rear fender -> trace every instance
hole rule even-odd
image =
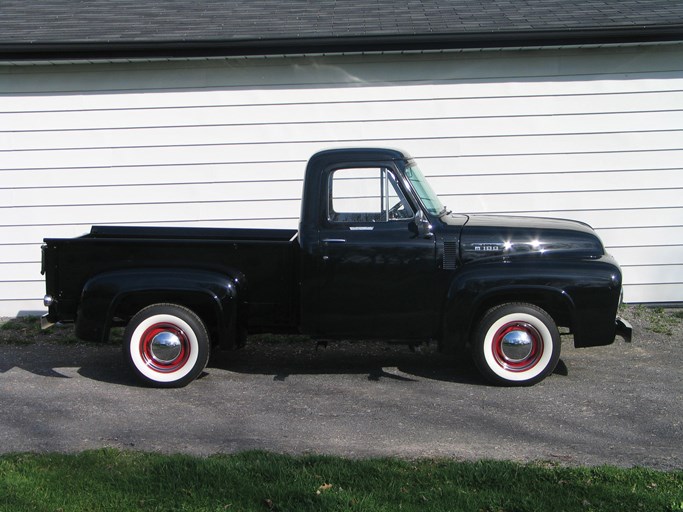
[[[195,311],[207,325],[208,331],[216,333],[218,342],[227,349],[237,342],[236,335],[239,331],[241,303],[244,304],[242,281],[239,275],[232,276],[210,271],[179,268],[156,269],[144,268],[116,270],[99,274],[89,279],[83,287],[76,320],[76,335],[83,340],[102,341],[107,340],[114,318],[120,317],[125,322],[140,309],[155,303],[173,303],[185,306]]]

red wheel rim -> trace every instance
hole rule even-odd
[[[190,355],[190,344],[187,336],[183,330],[172,324],[168,323],[157,323],[146,329],[141,338],[140,345],[140,354],[145,364],[151,369],[157,372],[164,373],[170,373],[178,370],[186,364]]]
[[[527,371],[535,366],[541,358],[544,350],[541,335],[535,327],[525,322],[509,322],[498,329],[493,338],[492,350],[496,362],[504,369],[511,372],[522,372]]]

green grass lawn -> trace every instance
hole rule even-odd
[[[465,511],[501,512],[544,511],[683,511],[683,471],[663,472],[640,468],[620,469],[611,467],[569,468],[546,464],[525,465],[507,462],[462,462],[435,460],[404,461],[391,459],[357,460],[317,456],[294,457],[257,452],[201,458],[177,455],[171,456],[99,449],[74,455],[50,454],[13,454],[0,457],[0,511],[133,511],[137,510],[182,511]]]

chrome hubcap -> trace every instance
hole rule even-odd
[[[164,331],[155,335],[150,344],[150,348],[151,354],[156,361],[163,364],[171,363],[179,357],[182,351],[182,342],[178,336],[172,332]]]
[[[142,335],[140,347],[140,354],[145,364],[153,370],[163,373],[167,373],[176,371],[184,366],[187,362],[190,356],[191,349],[189,339],[184,331],[171,323],[160,323],[150,326]]]
[[[501,350],[506,359],[511,362],[519,362],[525,360],[531,354],[533,347],[533,338],[525,331],[516,330],[507,333],[503,338],[501,344]]]
[[[541,360],[544,350],[542,336],[536,328],[525,322],[511,322],[501,327],[494,335],[492,347],[493,355],[497,363],[507,371],[516,372],[523,372],[532,368]]]

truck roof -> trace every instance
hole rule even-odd
[[[408,152],[399,149],[391,148],[340,148],[338,149],[329,149],[318,152],[311,157],[309,161],[309,165],[314,162],[316,166],[321,166],[325,167],[330,164],[346,161],[356,161],[360,162],[365,161],[390,160],[407,160],[412,158]]]

